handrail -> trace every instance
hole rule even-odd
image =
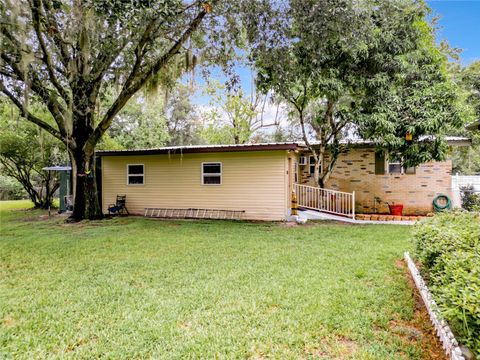
[[[294,184],[297,186],[301,186],[307,188],[318,189],[327,191],[332,192],[338,193],[351,195],[353,193],[348,192],[338,191],[339,190],[329,189],[321,188],[309,185],[298,184]]]
[[[350,193],[331,189],[327,189],[306,185],[294,184],[295,193],[297,198],[298,206],[344,216],[355,218],[355,192]]]

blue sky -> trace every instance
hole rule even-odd
[[[463,49],[461,56],[462,65],[467,65],[476,60],[480,60],[480,0],[428,0],[427,2],[434,14],[440,16],[440,20],[438,24],[441,27],[438,33],[439,40],[444,39],[453,47],[457,47]]]

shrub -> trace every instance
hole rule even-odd
[[[472,185],[468,185],[460,188],[461,194],[462,208],[469,211],[475,211],[473,210],[479,211],[480,209],[480,195],[479,193],[475,193],[474,189]]]
[[[473,212],[451,212],[438,214],[434,217],[424,220],[415,227],[414,236],[416,258],[421,264],[421,269],[442,314],[460,341],[472,349],[476,354],[480,356],[480,214]]]
[[[26,193],[21,184],[16,180],[12,178],[2,175],[0,175],[0,200],[16,200],[26,198]]]

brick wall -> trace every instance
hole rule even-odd
[[[388,213],[388,206],[384,202],[404,204],[404,215],[419,215],[428,213],[433,211],[432,201],[436,195],[443,194],[452,197],[452,181],[451,177],[452,165],[450,160],[439,162],[430,162],[417,166],[415,174],[395,174],[375,175],[375,150],[371,148],[353,148],[340,156],[329,179],[326,184],[326,188],[349,192],[356,191],[356,212],[361,213]],[[313,185],[313,179],[309,174],[309,165],[300,167],[300,175],[301,183]],[[377,196],[381,201],[374,201]]]

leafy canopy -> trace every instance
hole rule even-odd
[[[413,165],[429,160],[444,158],[446,146],[443,136],[447,130],[461,125],[462,121],[455,86],[446,70],[447,59],[435,45],[434,30],[425,20],[429,9],[421,2],[410,0],[361,1],[345,0],[307,1],[291,0],[279,13],[275,20],[258,26],[258,35],[250,40],[255,44],[252,58],[258,70],[258,84],[264,91],[272,89],[280,100],[290,103],[296,112],[301,124],[313,131],[315,138],[322,145],[338,153],[339,139],[351,136],[351,128],[355,129],[358,135],[375,141],[378,146],[403,155],[406,164]],[[413,145],[408,145],[404,138],[409,131],[415,139]],[[431,142],[419,141],[426,135],[435,135]],[[304,130],[304,138],[307,142],[311,139]]]

